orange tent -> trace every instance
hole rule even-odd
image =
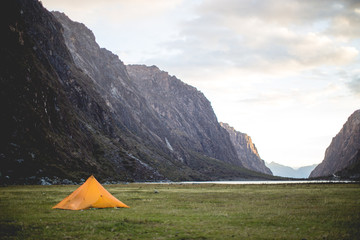
[[[77,189],[63,200],[53,207],[53,209],[59,209],[78,210],[92,208],[106,208],[121,207],[130,208],[112,195],[96,180],[94,176],[90,176],[84,184],[83,184]]]

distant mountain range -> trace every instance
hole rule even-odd
[[[266,166],[270,168],[273,174],[273,175],[278,176],[284,177],[299,178],[308,178],[311,172],[317,165],[317,164],[312,165],[308,166],[304,166],[296,169],[291,167],[282,165],[274,162],[270,162],[272,163],[266,163]]]

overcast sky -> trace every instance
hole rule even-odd
[[[49,10],[62,11],[72,19],[83,23],[93,31],[100,46],[106,48],[116,54],[126,64],[139,64],[154,65],[202,91],[211,102],[219,121],[227,122],[237,130],[248,134],[256,145],[260,155],[267,162],[274,162],[295,167],[318,163],[323,160],[325,151],[332,139],[340,130],[347,119],[355,110],[360,109],[360,1],[320,0],[307,1],[302,0],[134,0],[42,0],[44,6]]]

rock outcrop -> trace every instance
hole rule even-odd
[[[347,121],[343,126],[339,133],[333,138],[331,143],[326,150],[324,160],[311,172],[310,177],[312,178],[328,176],[342,172],[344,176],[342,177],[347,177],[345,173],[355,175],[360,174],[359,170],[360,157],[359,159],[360,151],[360,110],[357,110],[349,117]]]
[[[266,166],[264,161],[260,157],[256,147],[253,143],[251,137],[246,134],[237,131],[226,123],[220,123],[223,128],[229,133],[231,141],[235,148],[238,156],[241,162],[245,168],[255,171],[263,173],[272,175],[271,170]]]

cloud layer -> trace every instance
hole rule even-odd
[[[360,5],[355,1],[292,1],[284,0],[256,1],[236,0],[214,1],[202,1],[195,11],[197,17],[181,24],[177,38],[162,45],[170,52],[177,52],[177,57],[161,56],[148,61],[162,62],[161,57],[170,64],[169,61],[178,66],[187,66],[206,67],[223,66],[234,67],[254,71],[265,71],[274,73],[305,70],[323,66],[341,66],[355,61],[359,55],[359,49],[351,41],[359,37],[360,25]]]
[[[181,0],[174,0],[170,1],[164,0],[153,0],[150,2],[146,0],[106,0],[102,1],[94,0],[60,0],[62,1],[54,0],[43,0],[46,8],[53,9],[62,10],[73,17],[77,18],[99,20],[103,21],[105,19],[112,21],[116,24],[127,22],[143,20],[155,15],[160,15],[164,12],[175,7],[181,3]]]

